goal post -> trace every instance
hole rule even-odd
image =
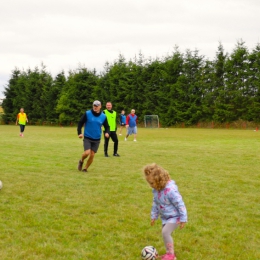
[[[145,128],[159,128],[159,119],[158,115],[145,115],[144,118],[144,122]]]

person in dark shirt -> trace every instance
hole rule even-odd
[[[98,150],[100,142],[102,131],[101,127],[103,125],[105,129],[104,133],[105,137],[109,137],[110,133],[110,129],[108,123],[106,115],[101,111],[101,102],[97,100],[93,102],[93,108],[85,112],[78,123],[77,131],[78,133],[78,137],[82,139],[84,135],[83,143],[84,151],[81,158],[78,163],[78,170],[81,171],[87,172],[88,168],[92,164],[94,157]],[[84,162],[83,161],[88,158],[87,162],[83,170],[82,170]],[[82,128],[85,124],[84,130],[84,134],[82,134]]]
[[[123,128],[126,124],[126,117],[125,112],[126,111],[122,110],[120,116],[120,130],[119,134],[121,137],[122,133],[122,130]]]

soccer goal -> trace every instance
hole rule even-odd
[[[158,115],[145,115],[144,118],[144,123],[146,128],[159,128],[159,119]]]

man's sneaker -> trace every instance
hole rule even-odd
[[[117,153],[116,153],[114,154],[113,155],[113,156],[118,157],[119,157],[121,156]]]
[[[104,157],[105,155],[105,157],[109,157],[109,155],[105,153]]]
[[[87,169],[83,169],[82,172],[87,172]]]
[[[80,160],[79,159],[78,166],[78,170],[81,171],[82,171],[83,162]]]
[[[118,134],[121,136],[123,134]]]
[[[127,141],[127,140],[126,136],[124,140]]]
[[[134,139],[135,142],[138,140]]]
[[[168,253],[166,254],[162,256],[161,255],[161,260],[177,260],[176,256],[174,254],[170,254]]]

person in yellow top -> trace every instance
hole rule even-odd
[[[20,136],[23,137],[23,131],[24,133],[26,123],[28,123],[28,119],[26,113],[24,113],[24,109],[22,108],[20,109],[20,113],[17,114],[16,126],[18,123],[20,126]]]
[[[112,104],[111,102],[107,102],[106,105],[106,109],[102,112],[106,115],[109,127],[110,127],[110,133],[109,137],[106,137],[104,134],[104,153],[105,157],[109,157],[108,152],[108,147],[110,136],[114,144],[114,149],[113,156],[118,157],[120,157],[121,156],[117,153],[118,149],[118,139],[116,131],[117,131],[117,115],[116,111],[112,110]],[[104,133],[105,135],[105,132]]]

